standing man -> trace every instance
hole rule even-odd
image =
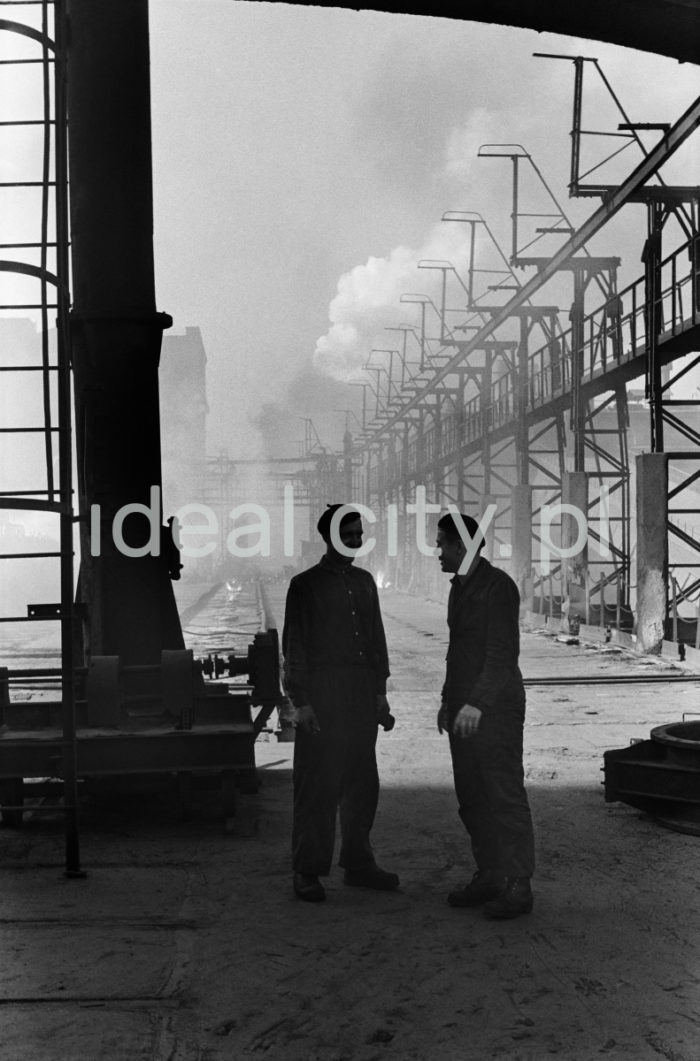
[[[335,840],[336,818],[339,809],[342,843],[339,860],[346,884],[390,891],[399,887],[399,876],[377,867],[369,839],[378,803],[379,783],[375,749],[378,723],[389,729],[393,724],[386,696],[386,681],[389,674],[387,651],[376,585],[370,572],[353,567],[354,553],[361,547],[363,530],[360,515],[346,505],[329,505],[316,526],[327,547],[319,564],[293,577],[287,593],[283,638],[285,684],[295,709],[293,856],[293,886],[298,897],[309,902],[323,901],[326,895],[319,878],[330,873]]]
[[[449,642],[446,675],[437,721],[439,733],[448,732],[459,814],[470,836],[476,871],[470,883],[448,894],[448,904],[459,908],[483,905],[485,915],[494,918],[513,918],[531,911],[533,903],[530,881],[534,868],[534,841],[531,815],[524,783],[523,758],[523,731],[525,712],[525,693],[519,666],[519,592],[512,578],[479,555],[484,542],[478,523],[468,515],[445,515],[438,521],[437,546],[442,571],[453,573],[448,604]]]

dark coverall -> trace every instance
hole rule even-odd
[[[509,576],[482,557],[466,583],[453,577],[448,603],[449,642],[443,700],[447,710],[451,756],[460,816],[469,833],[477,869],[501,877],[531,877],[534,869],[534,841],[531,815],[524,783],[523,758],[523,730],[525,714],[525,692],[519,666],[519,594],[516,584]],[[476,733],[466,738],[452,734],[452,725],[461,706],[468,702],[483,712]]]
[[[389,670],[386,643],[375,582],[369,571],[349,565],[339,565],[324,555],[319,564],[293,577],[287,595],[282,643],[286,689],[295,707],[310,704],[316,715],[321,732],[296,731],[294,757],[293,871],[318,877],[330,873],[335,839],[336,819],[339,808],[342,842],[339,863],[344,869],[361,870],[375,865],[369,837],[378,804],[379,784],[375,750],[377,735],[376,695],[385,693]]]

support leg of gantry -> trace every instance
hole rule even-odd
[[[526,610],[533,610],[533,581],[531,576],[533,555],[532,500],[532,486],[519,484],[513,487],[511,503],[512,509],[512,573],[521,594],[521,607]]]
[[[500,558],[495,555],[496,547],[496,521],[498,516],[499,500],[497,496],[490,494],[485,494],[481,500],[481,510],[478,517],[480,523],[483,519],[485,525],[485,516],[489,509],[493,508],[491,518],[484,530],[484,536],[485,542],[484,549],[484,553],[487,559],[492,562]]]
[[[637,585],[636,618],[637,650],[641,653],[660,654],[667,612],[667,589],[666,580],[668,564],[668,468],[666,455],[662,453],[650,453],[636,456],[637,502],[636,506],[637,524]]]
[[[561,481],[562,489],[561,541],[562,549],[562,595],[565,611],[569,618],[569,631],[574,632],[571,622],[585,617],[585,597],[588,575],[588,500],[589,490],[587,473],[582,471],[563,472]],[[601,600],[601,606],[604,615],[604,606]]]

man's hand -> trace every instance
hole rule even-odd
[[[317,733],[321,731],[313,708],[308,704],[294,708],[293,726],[308,733]]]
[[[446,704],[443,700],[437,714],[437,724],[438,732],[441,734],[448,729],[448,713]]]
[[[377,722],[386,730],[393,728],[394,723],[394,719],[390,711],[390,706],[385,694],[377,694],[376,699],[376,704]]]
[[[460,709],[455,718],[453,726],[453,732],[456,736],[466,738],[473,736],[477,731],[482,713],[480,709],[470,704],[464,704]]]

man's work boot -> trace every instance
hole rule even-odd
[[[448,904],[453,907],[474,907],[495,899],[500,895],[501,889],[494,875],[489,871],[477,871],[473,876],[471,881],[463,888],[449,892],[447,898]]]
[[[294,872],[293,885],[296,895],[301,899],[308,902],[318,902],[326,900],[326,893],[324,888],[317,876]]]
[[[377,890],[397,890],[400,882],[397,874],[382,869],[376,865],[357,870],[345,869],[344,880],[345,885],[366,887]]]
[[[493,900],[486,903],[484,907],[485,917],[497,919],[510,919],[531,912],[533,905],[533,897],[530,885],[530,879],[526,877],[507,878],[499,896]]]

